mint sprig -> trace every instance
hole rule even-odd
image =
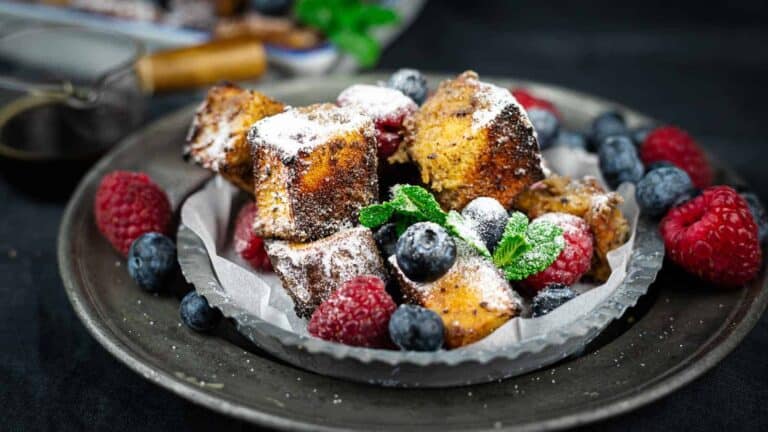
[[[433,222],[445,228],[450,234],[463,240],[485,257],[490,258],[490,253],[484,243],[477,235],[471,224],[464,219],[458,212],[452,211],[448,213],[444,212],[432,194],[427,190],[419,186],[409,185],[395,185],[392,190],[392,199],[383,203],[371,205],[360,210],[359,219],[361,225],[370,228],[376,228],[394,219],[398,235],[402,234],[408,226],[418,222]]]
[[[294,9],[297,20],[302,23],[318,30],[327,36],[329,40],[341,50],[346,52],[353,56],[365,67],[373,66],[381,55],[381,45],[370,34],[371,29],[375,27],[396,24],[399,20],[397,13],[391,9],[376,4],[363,2],[359,0],[298,0]]]
[[[544,270],[555,261],[563,249],[565,244],[561,228],[547,221],[536,221],[529,224],[526,216],[519,212],[514,212],[510,218],[500,241],[492,257],[494,264],[503,270],[506,278],[513,281],[520,280]]]

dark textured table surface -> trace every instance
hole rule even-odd
[[[380,67],[389,69],[406,66],[438,71],[457,71],[472,68],[483,74],[507,75],[553,83],[616,100],[690,130],[711,153],[737,169],[763,198],[768,198],[768,183],[765,102],[768,98],[768,8],[764,2],[752,1],[704,6],[704,1],[672,6],[667,2],[647,0],[632,6],[610,1],[555,3],[530,1],[432,1],[417,22],[385,53]],[[56,233],[66,197],[42,200],[21,192],[0,178],[0,296],[0,429],[25,431],[42,430],[72,431],[109,430],[247,430],[249,426],[196,406],[142,379],[110,356],[87,332],[70,309],[59,278],[55,254]],[[613,431],[722,430],[768,431],[768,318],[764,318],[731,355],[705,375],[673,395],[628,414],[589,427]],[[154,116],[187,102],[188,97],[155,99],[151,109]]]

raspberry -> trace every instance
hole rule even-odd
[[[758,230],[747,203],[735,190],[727,186],[716,186],[703,191],[701,195],[670,211],[660,223],[660,230],[669,258],[685,270],[705,280],[721,286],[738,286],[753,279],[761,268],[762,254],[758,239]]]
[[[98,228],[115,249],[124,255],[128,253],[131,243],[141,235],[148,232],[156,232],[168,234],[171,217],[171,208],[166,194],[145,173],[122,171],[116,171],[105,176],[102,180],[97,190],[94,203],[94,214]]]
[[[532,108],[540,108],[549,111],[559,118],[561,117],[560,113],[552,103],[544,99],[538,98],[533,95],[525,89],[518,88],[510,91],[518,102],[526,111]]]
[[[661,161],[667,161],[687,172],[696,188],[705,188],[712,184],[713,177],[712,170],[703,151],[696,143],[691,136],[681,129],[670,126],[663,126],[655,129],[648,134],[640,149],[640,157],[646,165]]]
[[[257,209],[255,203],[251,202],[242,207],[237,216],[234,234],[234,247],[236,252],[253,267],[259,270],[266,271],[272,271],[273,269],[264,247],[264,242],[262,238],[255,235],[253,231],[253,225]]]
[[[546,220],[563,229],[565,245],[563,250],[555,261],[546,269],[525,279],[521,284],[524,294],[533,295],[547,286],[553,284],[561,284],[569,286],[577,282],[590,268],[593,252],[593,236],[586,222],[582,219],[576,216],[564,213],[548,213],[541,216],[536,220]]]
[[[388,324],[390,317],[396,308],[395,303],[386,291],[384,282],[379,277],[367,275],[357,277],[346,282],[315,310],[308,325],[308,330],[311,335],[326,340],[342,343],[347,345],[377,348],[388,348],[393,346],[388,334]]]

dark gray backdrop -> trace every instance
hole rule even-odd
[[[549,82],[613,99],[690,130],[712,153],[738,169],[764,198],[768,198],[768,170],[766,166],[766,101],[768,94],[768,9],[762,1],[738,2],[734,5],[687,2],[672,5],[665,1],[623,2],[599,1],[562,3],[524,0],[492,1],[432,1],[412,28],[385,53],[380,68],[414,67],[438,71],[458,71],[472,67],[482,74],[507,75]],[[59,279],[55,257],[55,237],[65,198],[42,201],[21,193],[0,179],[0,381],[0,430],[122,431],[139,430],[167,431],[225,429],[246,430],[249,426],[198,407],[152,385],[116,361],[89,336],[68,305]],[[593,429],[614,431],[723,430],[768,430],[768,319],[763,319],[737,350],[712,371],[677,393],[628,415],[594,425]],[[156,100],[151,110],[155,116],[190,100],[176,97]]]

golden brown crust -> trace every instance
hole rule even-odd
[[[619,208],[624,199],[616,193],[605,191],[594,178],[586,178],[576,181],[567,177],[553,176],[532,186],[517,197],[514,207],[528,215],[532,219],[549,212],[564,212],[583,218],[590,227],[595,239],[595,251],[592,267],[589,274],[599,281],[606,281],[611,271],[606,258],[607,253],[625,243],[629,236],[630,226]]]
[[[491,262],[463,249],[460,253],[455,264],[446,274],[436,281],[429,283],[417,283],[410,280],[398,269],[395,257],[388,259],[394,269],[393,273],[401,288],[407,302],[420,305],[435,312],[442,318],[445,329],[445,347],[455,348],[475,342],[487,336],[509,320],[522,312],[522,303],[498,269]]]
[[[241,88],[233,84],[223,84],[212,87],[208,92],[206,99],[197,111],[187,137],[187,143],[184,151],[198,164],[213,171],[217,172],[237,186],[251,194],[253,193],[253,166],[250,147],[246,139],[247,133],[252,124],[263,118],[284,111],[284,105],[258,92]]]
[[[254,229],[257,235],[268,238],[277,238],[295,241],[311,241],[327,236],[356,224],[359,210],[363,207],[373,203],[378,199],[377,152],[372,123],[367,118],[365,123],[351,131],[336,133],[325,142],[315,147],[299,150],[293,155],[288,156],[278,148],[256,135],[258,131],[252,133],[251,139],[255,174],[255,195],[257,207]],[[302,112],[332,109],[330,105],[324,104],[301,108]]]
[[[527,186],[544,178],[538,146],[531,124],[523,110],[510,95],[500,98],[496,92],[501,89],[478,81],[475,72],[465,72],[455,79],[442,82],[436,93],[426,101],[419,111],[405,120],[406,134],[405,148],[410,159],[418,165],[423,181],[435,192],[438,200],[445,208],[461,210],[472,199],[482,196],[494,197],[509,209],[515,196]],[[390,161],[403,162],[402,153]]]

